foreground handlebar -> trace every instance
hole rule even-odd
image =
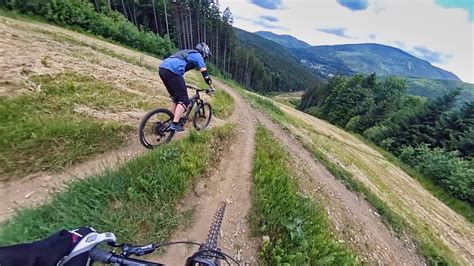
[[[97,248],[93,248],[90,252],[90,254],[89,255],[92,261],[97,262],[108,264],[112,264],[115,263],[120,265],[141,266],[163,266],[163,264],[156,263],[139,260],[135,259],[125,258],[118,256],[109,251],[102,250]]]

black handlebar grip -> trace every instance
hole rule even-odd
[[[91,260],[102,263],[110,263],[110,260],[113,255],[111,252],[103,250],[97,248],[93,248],[90,252],[89,257],[90,255]]]
[[[111,252],[103,250],[101,250],[97,248],[93,248],[90,252],[89,256],[92,261],[106,264],[110,264],[115,263],[119,265],[142,266],[163,266],[163,264],[150,262],[134,259],[125,258],[115,255]]]

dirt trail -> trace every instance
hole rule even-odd
[[[474,261],[474,226],[463,217],[451,209],[435,197],[415,180],[398,167],[389,162],[379,153],[348,133],[314,117],[283,105],[279,105],[285,112],[303,121],[314,129],[319,134],[330,136],[328,142],[333,142],[333,150],[328,152],[334,162],[341,166],[351,173],[382,200],[387,204],[390,209],[401,215],[410,226],[419,234],[432,241],[442,242],[450,252],[453,252],[460,263],[468,265]],[[293,133],[303,137],[309,133],[296,128]],[[351,163],[344,162],[344,158],[350,158]]]
[[[224,200],[231,202],[225,216],[223,226],[223,237],[221,241],[224,250],[235,256],[239,247],[243,246],[242,242],[251,244],[239,254],[243,261],[254,265],[258,248],[257,241],[249,236],[245,216],[250,205],[249,192],[251,185],[251,177],[252,161],[254,150],[255,118],[273,132],[282,145],[289,150],[296,163],[295,169],[299,174],[301,184],[306,194],[316,194],[318,200],[322,200],[329,215],[331,225],[338,237],[348,242],[360,256],[362,260],[371,264],[398,264],[423,265],[425,260],[417,254],[416,248],[410,241],[406,243],[394,236],[390,230],[386,228],[376,213],[367,202],[348,190],[321,165],[316,162],[312,157],[302,146],[299,141],[291,137],[262,114],[252,109],[242,100],[241,96],[225,85],[219,83],[218,87],[226,89],[234,98],[236,102],[236,110],[232,119],[239,121],[237,128],[239,133],[229,150],[223,157],[215,173],[208,179],[204,181],[204,187],[198,183],[194,191],[181,203],[183,210],[195,208],[196,212],[196,221],[190,228],[182,229],[175,233],[171,239],[176,240],[188,239],[198,241],[204,240],[214,212],[218,202]],[[174,266],[195,251],[194,247],[177,246],[168,249],[164,255],[155,259]]]
[[[50,199],[55,193],[66,187],[69,182],[77,179],[81,179],[111,169],[115,169],[124,163],[142,154],[147,151],[144,147],[140,145],[136,133],[129,136],[129,144],[119,149],[110,151],[96,156],[91,160],[76,165],[62,172],[56,173],[42,172],[33,174],[7,182],[0,182],[0,223],[15,214],[16,210],[26,207],[35,206],[43,203]],[[89,115],[96,115],[99,119],[120,120],[127,124],[136,125],[141,117],[137,116],[143,114],[140,112],[129,112],[121,114],[122,116],[118,114],[99,112],[96,111]],[[185,131],[174,135],[172,142],[178,140],[186,136],[192,127],[192,123],[188,121],[185,127]],[[223,125],[226,121],[213,116],[210,126],[210,128]]]
[[[262,114],[257,115],[260,123],[270,130],[279,141],[291,154],[296,164],[292,170],[299,173],[300,188],[306,193],[321,199],[328,213],[331,225],[337,236],[348,242],[360,256],[362,260],[371,264],[424,265],[424,259],[417,254],[416,246],[411,243],[400,240],[383,224],[377,213],[366,200],[360,198],[348,189],[320,164],[316,162],[310,153],[303,147],[299,141],[291,137],[284,130],[277,126],[268,118]]]
[[[112,169],[144,152],[144,149],[134,139],[134,143],[120,149],[112,151],[99,155],[94,159],[84,163],[75,166],[61,173],[38,173],[13,181],[4,183],[0,183],[0,223],[13,215],[17,209],[36,205],[44,202],[51,198],[52,194],[65,187],[65,184],[73,180],[84,178],[91,175],[100,173],[106,169]]]
[[[224,88],[235,100],[235,109],[230,121],[236,124],[236,136],[223,154],[221,159],[213,174],[208,178],[199,181],[195,187],[181,203],[181,210],[195,209],[195,222],[188,228],[177,230],[170,239],[177,240],[189,240],[201,243],[206,239],[218,202],[227,201],[227,206],[222,227],[222,235],[219,244],[223,251],[236,258],[240,259],[242,263],[256,264],[258,245],[257,240],[250,237],[250,231],[248,227],[246,216],[251,206],[250,197],[255,138],[256,123],[251,109],[238,94],[219,82],[215,81],[217,88]],[[155,259],[167,265],[180,265],[183,259],[195,252],[196,248],[177,245],[169,247],[163,256],[156,257]]]

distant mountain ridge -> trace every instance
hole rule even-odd
[[[450,80],[461,81],[455,74],[432,65],[428,62],[420,59],[400,49],[380,44],[369,43],[367,44],[353,44],[335,45],[315,46],[307,48],[296,48],[290,49],[295,57],[301,62],[314,70],[319,77],[326,78],[336,75],[352,75],[358,73],[366,74],[375,73],[380,76],[398,76],[422,78]]]
[[[461,94],[458,98],[458,105],[467,102],[474,101],[474,84],[464,83],[453,73],[434,66],[427,62],[396,48],[378,44],[360,44],[312,46],[289,35],[279,35],[268,32],[251,33],[236,28],[235,32],[241,44],[255,50],[260,59],[266,62],[266,66],[273,69],[283,76],[291,77],[298,85],[286,90],[291,91],[299,87],[303,90],[313,82],[317,82],[316,78],[324,80],[334,75],[350,76],[357,73],[368,74],[376,72],[378,76],[397,76],[405,77],[407,89],[410,94],[421,96],[433,99],[457,88],[462,88]],[[308,76],[307,72],[312,73],[312,78]],[[282,87],[276,89],[282,91]]]
[[[375,73],[380,76],[398,76],[461,81],[455,74],[432,65],[428,62],[418,58],[400,49],[393,47],[374,43],[333,45],[312,46],[290,35],[279,35],[265,31],[255,32],[255,34],[273,41],[288,48],[297,60],[313,70],[313,71],[320,79],[326,79],[335,75],[340,75],[349,76],[358,73],[366,74]]]
[[[259,31],[254,33],[255,34],[267,39],[268,39],[288,48],[307,48],[312,46],[308,44],[307,43],[289,35],[280,35],[267,31]]]

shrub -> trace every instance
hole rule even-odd
[[[447,152],[441,148],[430,149],[427,145],[423,144],[415,148],[409,146],[401,149],[400,158],[404,162],[417,168],[424,176],[429,178],[443,187],[452,195],[462,200],[467,200],[474,204],[474,170],[468,161],[458,157],[456,152]]]
[[[357,115],[357,116],[352,117],[347,123],[345,127],[345,129],[349,131],[356,132],[360,129],[360,124],[361,116]]]
[[[376,125],[367,129],[363,132],[363,135],[370,140],[378,144],[379,144],[386,138],[387,134],[386,135],[387,130],[388,130],[386,126],[380,125]]]

